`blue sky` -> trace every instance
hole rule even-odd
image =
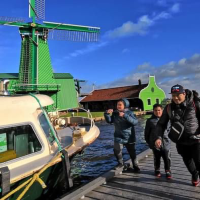
[[[186,88],[197,89],[199,92],[200,64],[200,0],[83,0],[48,0],[46,3],[46,21],[59,22],[71,24],[87,25],[101,28],[101,32],[100,41],[96,43],[84,43],[64,41],[49,40],[49,45],[53,68],[55,72],[69,72],[76,78],[88,81],[82,86],[84,91],[90,91],[93,83],[96,88],[102,88],[136,84],[139,78],[143,83],[147,83],[148,79],[148,75],[155,75],[158,85],[168,93],[171,85],[178,83],[183,84]],[[0,72],[18,72],[20,53],[20,44],[21,40],[17,28],[13,27],[0,26]],[[9,0],[1,2],[0,12],[0,16],[21,17],[28,18],[28,0]]]

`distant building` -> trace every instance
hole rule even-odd
[[[149,81],[148,86],[144,88],[144,89],[140,91],[139,97],[143,102],[143,109],[146,110],[151,110],[153,109],[153,105],[156,103],[162,104],[163,101],[166,97],[165,93],[162,89],[158,87],[155,80],[155,76],[149,76]]]
[[[149,83],[147,84],[142,84],[140,79],[138,82],[138,85],[127,86],[119,87],[104,89],[100,89],[92,91],[91,94],[82,99],[80,102],[83,106],[85,109],[89,109],[91,111],[104,111],[107,109],[111,108],[115,109],[117,101],[122,98],[126,98],[129,100],[131,109],[136,110],[152,110],[155,103],[160,103],[165,99],[165,95],[164,91],[157,86],[155,80],[155,76],[149,76]]]

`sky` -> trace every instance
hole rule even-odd
[[[148,83],[148,75],[155,75],[157,84],[160,87],[168,94],[172,85],[181,84],[186,88],[195,89],[200,92],[200,4],[200,0],[83,0],[46,0],[45,7],[45,21],[92,26],[101,28],[100,39],[97,43],[48,40],[53,69],[55,73],[71,73],[73,77],[77,79],[86,80],[82,85],[82,92],[90,92],[93,88],[98,89],[137,84],[139,79],[144,83]],[[17,27],[0,26],[0,73],[17,73],[19,69],[20,51],[20,46],[21,40]],[[0,12],[0,16],[17,17],[22,17],[28,20],[28,0],[8,0],[1,2]]]

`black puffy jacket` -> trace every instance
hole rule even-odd
[[[199,125],[196,112],[197,113],[196,109],[200,108],[199,104],[198,106],[194,106],[194,101],[193,94],[190,90],[186,90],[186,97],[185,101],[180,104],[175,104],[172,100],[172,103],[168,105],[164,108],[163,114],[157,124],[156,129],[156,139],[157,139],[164,136],[163,135],[169,121],[170,120],[172,125],[174,121],[179,121],[181,118],[181,120],[184,125],[184,131],[179,141],[178,140],[178,144],[181,144],[190,145],[194,143],[199,142],[199,138],[193,138],[193,136],[200,134]],[[172,116],[170,116],[169,111],[169,106],[171,106],[171,112]],[[197,101],[196,105],[200,103],[198,102]]]
[[[160,118],[157,117],[153,114],[148,120],[147,118],[145,129],[144,136],[145,134],[145,140],[151,149],[154,149],[155,147],[155,141],[156,135],[155,130],[156,132],[156,126]],[[170,141],[168,137],[168,128],[170,127],[167,127],[163,136],[163,148],[169,150],[170,148]]]

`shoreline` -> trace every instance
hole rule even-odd
[[[137,116],[138,116],[150,114],[153,112],[151,111],[137,111],[133,113]],[[100,117],[95,117],[93,118],[94,122],[103,121],[105,120],[104,116]]]

